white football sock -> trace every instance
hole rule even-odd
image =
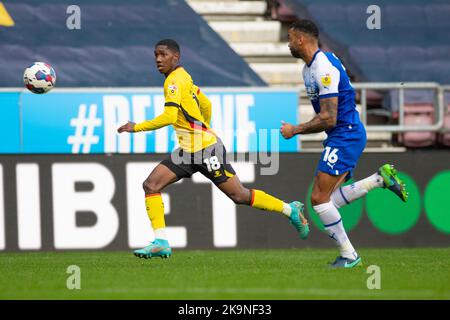
[[[166,228],[160,228],[155,230],[154,229],[155,238],[158,239],[168,240],[166,234]]]
[[[334,240],[339,248],[340,254],[343,257],[347,258],[354,259],[358,256],[351,243],[347,235],[342,222],[342,219],[337,209],[334,205],[332,201],[318,205],[313,207],[319,216],[324,226],[328,233],[330,238]]]
[[[383,187],[383,180],[381,176],[377,173],[376,173],[362,180],[356,182],[350,185],[340,187],[333,192],[331,196],[331,199],[336,207],[339,208],[356,200],[364,196],[371,190],[379,187]]]
[[[288,217],[290,217],[292,210],[292,209],[289,204],[288,204],[284,202],[283,203],[283,208],[282,213]]]

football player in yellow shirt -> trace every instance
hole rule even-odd
[[[260,190],[253,189],[249,190],[243,186],[232,167],[227,161],[225,148],[221,140],[210,127],[211,113],[211,102],[193,82],[192,78],[179,63],[180,57],[180,51],[178,43],[170,38],[158,42],[155,46],[155,60],[159,72],[165,75],[166,79],[164,85],[165,107],[164,112],[156,118],[140,123],[129,122],[118,128],[118,133],[127,132],[131,133],[158,129],[165,126],[172,125],[176,132],[180,147],[173,151],[171,155],[155,167],[143,184],[146,208],[155,236],[155,240],[145,247],[133,252],[136,256],[142,258],[161,257],[168,258],[172,253],[165,231],[164,206],[160,192],[167,186],[198,171],[208,178],[236,204],[249,205],[253,207],[268,211],[278,212],[286,216],[298,231],[301,239],[306,239],[309,232],[308,222],[303,215],[303,204],[297,201],[286,203]]]

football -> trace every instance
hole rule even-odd
[[[49,64],[42,62],[36,62],[31,65],[25,69],[24,76],[24,83],[27,89],[34,93],[38,94],[42,94],[47,92],[51,90],[55,86],[56,80],[56,75],[54,70]]]

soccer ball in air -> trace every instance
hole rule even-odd
[[[49,64],[42,62],[35,62],[27,68],[24,73],[24,83],[26,87],[32,92],[38,94],[46,93],[51,90],[54,86],[56,82],[56,75],[54,70]]]

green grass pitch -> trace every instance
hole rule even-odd
[[[420,249],[359,249],[364,264],[361,268],[332,270],[327,267],[327,262],[334,260],[337,251],[328,249],[241,250],[190,251],[184,250],[174,250],[174,255],[168,259],[155,258],[148,260],[135,258],[131,252],[64,252],[42,253],[0,253],[0,299],[198,299],[402,299],[450,299],[450,248],[424,248]],[[78,265],[81,271],[81,290],[67,290],[66,281],[69,276],[66,272],[69,265]],[[381,271],[381,289],[367,289],[367,280],[371,275],[366,272],[369,265],[378,265]]]

